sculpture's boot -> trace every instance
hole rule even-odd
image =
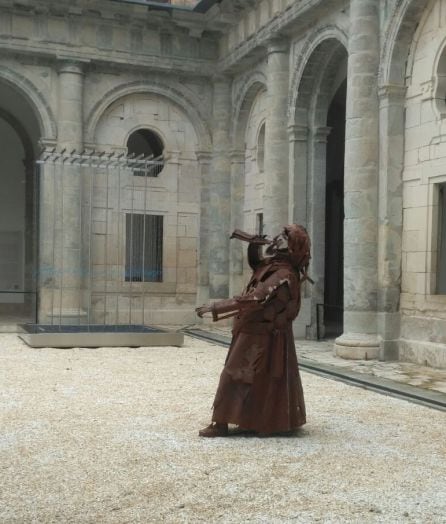
[[[224,437],[228,435],[228,425],[219,423],[211,423],[210,425],[203,429],[199,431],[199,436],[204,437],[212,438],[217,437]]]

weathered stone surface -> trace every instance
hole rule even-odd
[[[351,334],[375,335],[381,358],[397,358],[401,315],[403,358],[422,359],[416,352],[416,343],[428,344],[429,362],[435,362],[434,353],[441,355],[446,341],[442,323],[446,317],[444,296],[436,294],[438,275],[444,262],[438,260],[438,184],[445,183],[446,133],[443,77],[446,69],[443,48],[445,0],[435,0],[428,10],[422,3],[351,0],[346,3],[310,1],[241,2],[233,0],[217,3],[205,14],[168,5],[167,9],[100,0],[64,2],[50,0],[16,3],[0,0],[0,35],[3,47],[0,62],[0,118],[8,111],[19,124],[15,130],[35,157],[39,152],[38,140],[48,147],[125,153],[129,133],[146,127],[157,132],[165,144],[166,164],[160,176],[148,179],[98,170],[90,187],[87,170],[66,166],[63,173],[41,167],[39,226],[41,315],[65,307],[69,315],[88,306],[90,289],[96,292],[94,312],[98,320],[128,319],[130,308],[135,319],[150,321],[171,319],[181,323],[192,318],[185,305],[239,292],[246,276],[242,247],[227,240],[233,227],[255,230],[262,216],[267,233],[274,233],[290,220],[306,224],[313,237],[313,258],[310,271],[317,284],[304,292],[308,315],[299,330],[315,336],[315,304],[324,302],[325,275],[326,151],[330,133],[326,116],[336,91],[347,76],[347,115],[344,190],[344,291],[346,352],[354,353]],[[123,282],[125,213],[145,211],[164,216],[164,282],[147,284]],[[153,304],[127,297],[137,290],[153,298]],[[177,7],[194,7],[193,0],[176,0]],[[88,247],[90,202],[93,243]],[[31,241],[27,241],[27,264],[30,268]]]

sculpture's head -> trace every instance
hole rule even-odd
[[[293,266],[300,271],[306,271],[311,257],[310,251],[311,247],[311,244],[309,236],[306,230],[303,226],[295,224],[291,224],[286,226],[285,226],[281,233],[274,238],[272,242],[268,247],[266,251],[267,255],[272,256],[276,255],[283,256],[288,256]]]

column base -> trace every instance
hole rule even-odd
[[[334,355],[344,359],[361,360],[371,360],[379,358],[380,346],[379,341],[376,335],[356,333],[349,333],[342,335],[335,340],[333,351]]]

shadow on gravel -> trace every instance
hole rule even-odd
[[[260,438],[264,439],[275,438],[284,438],[288,439],[295,438],[302,438],[308,435],[308,433],[306,430],[300,429],[288,432],[276,433],[260,433],[253,431],[237,428],[231,429],[230,427],[228,435],[224,438]]]

